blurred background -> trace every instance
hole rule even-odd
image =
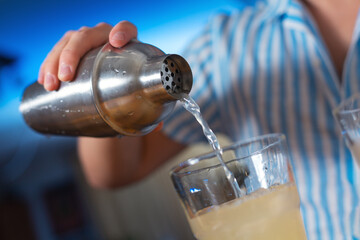
[[[192,239],[191,233],[169,178],[168,172],[171,165],[194,153],[188,150],[144,181],[130,187],[116,191],[101,191],[90,188],[84,180],[77,158],[75,138],[65,137],[44,136],[36,133],[26,126],[18,110],[19,103],[25,87],[36,80],[41,63],[53,46],[67,30],[75,30],[83,26],[93,26],[100,22],[107,22],[114,25],[121,20],[129,20],[138,26],[139,40],[155,45],[167,53],[175,53],[180,54],[185,45],[200,31],[210,17],[221,10],[228,10],[240,4],[235,0],[224,0],[220,1],[210,0],[183,0],[179,2],[154,0],[150,1],[92,0],[83,1],[75,0],[0,0],[0,240],[27,239],[51,240],[56,239],[147,239]]]

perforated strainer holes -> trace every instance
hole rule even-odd
[[[171,94],[178,94],[182,92],[182,87],[181,72],[178,66],[175,62],[170,59],[165,59],[163,63],[161,71],[161,75],[162,83],[165,89]]]

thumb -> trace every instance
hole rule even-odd
[[[113,27],[109,35],[109,40],[110,44],[114,47],[122,47],[132,39],[137,37],[137,30],[136,26],[128,21],[121,21]]]

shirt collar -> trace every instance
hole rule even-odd
[[[290,0],[240,0],[240,6],[244,7],[248,7],[251,6],[256,8],[257,7],[261,7],[261,8],[265,5],[267,10],[272,14],[270,15],[274,17],[276,16],[280,16],[285,13],[288,6]]]
[[[270,6],[274,9],[274,15],[276,16],[280,16],[284,14],[286,14],[288,7],[289,9],[289,4],[292,2],[289,0],[265,0],[269,5]]]

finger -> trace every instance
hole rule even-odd
[[[44,88],[49,91],[56,90],[57,90],[60,84],[59,81],[56,76],[57,76],[58,68],[59,61],[58,60],[62,50],[67,43],[71,37],[73,33],[73,31],[68,31],[53,48],[49,53],[45,59],[40,69],[38,81],[39,83],[44,84]]]
[[[127,21],[122,21],[120,22],[114,26],[110,33],[109,37],[109,41],[112,46],[117,47],[122,47],[132,39],[137,37],[137,29],[135,25]]]
[[[84,56],[86,52],[105,43],[108,39],[109,34],[111,30],[112,26],[106,23],[101,23],[93,28],[83,27],[78,31],[73,34],[66,45],[63,49],[59,58],[59,67],[57,75],[60,81],[69,81],[73,79],[75,74],[75,71],[78,65],[80,58]]]

